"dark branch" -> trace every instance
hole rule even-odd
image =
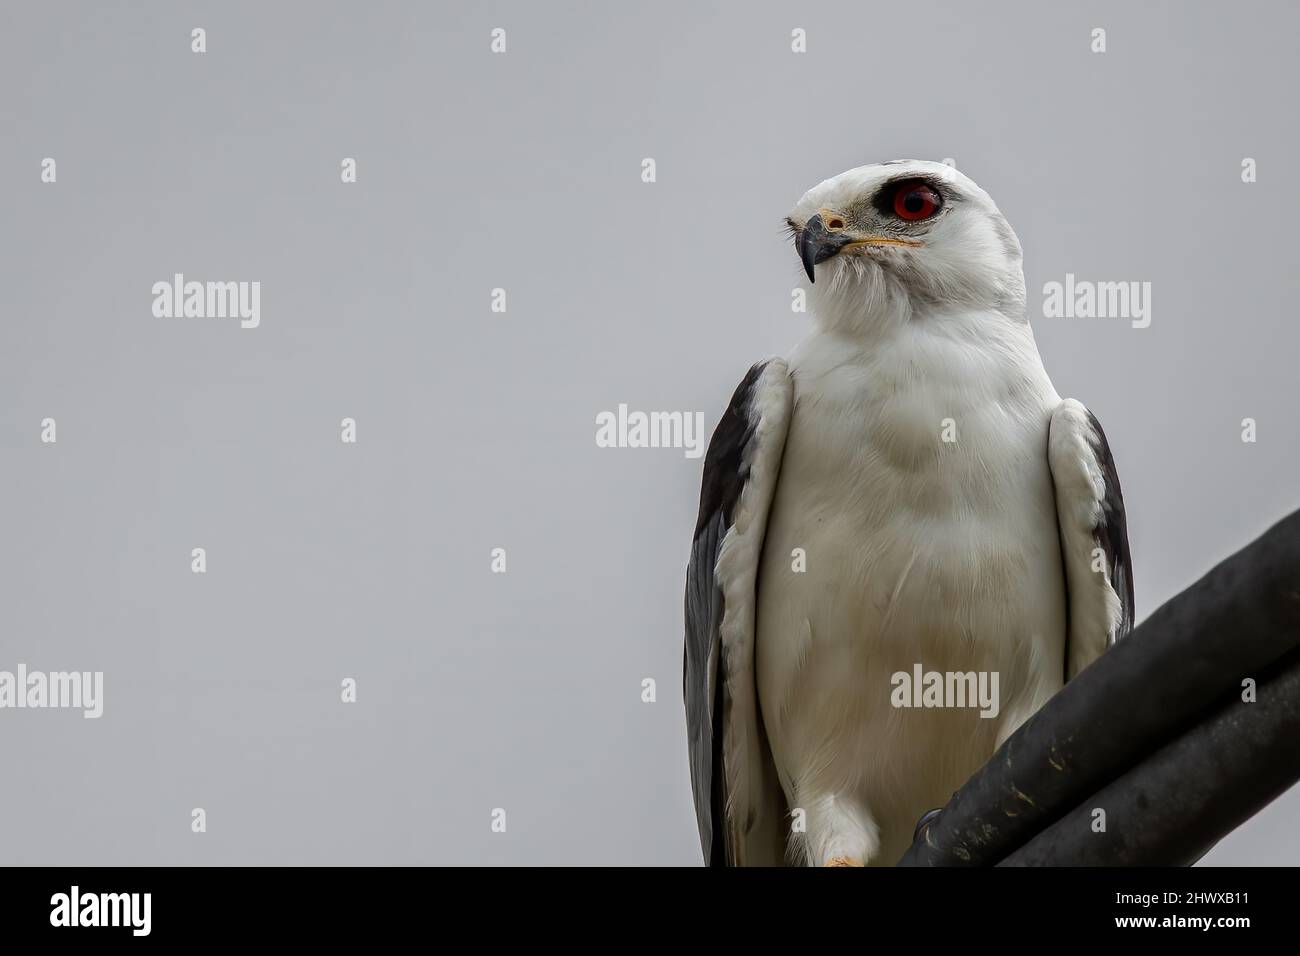
[[[1151,617],[1080,674],[1013,735],[953,797],[941,815],[923,830],[899,866],[974,866],[1021,862],[1162,865],[1190,862],[1300,777],[1300,748],[1295,747],[1300,678],[1288,664],[1300,644],[1300,515],[1297,511],[1157,610]],[[1123,833],[1093,834],[1086,816],[1094,806],[1107,809],[1108,829],[1119,819]],[[1259,703],[1241,702],[1243,679],[1257,680]],[[1185,804],[1174,799],[1180,787],[1196,789]]]

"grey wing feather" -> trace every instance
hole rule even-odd
[[[729,580],[721,580],[717,572],[719,555],[751,478],[751,469],[762,441],[762,459],[770,472],[773,454],[779,464],[789,406],[789,385],[783,361],[766,377],[763,372],[774,363],[760,363],[751,368],[735,392],[712,437],[704,462],[700,504],[686,578],[684,667],[683,682],[694,803],[705,861],[710,865],[729,865],[747,858],[739,843],[749,838],[753,819],[733,820],[727,814],[743,805],[748,818],[760,795],[728,793],[727,780],[772,779],[752,772],[752,765],[727,767],[727,761],[752,762],[756,747],[766,747],[761,727],[737,726],[741,722],[757,723],[756,691],[744,691],[738,707],[733,695],[738,686],[752,687],[752,634],[746,635],[751,652],[739,657],[728,650],[722,636],[726,609],[726,588],[747,592],[743,599],[754,601],[752,582],[757,556]],[[775,478],[769,473],[754,506],[764,521]],[[769,416],[764,420],[759,405],[769,406]]]
[[[685,600],[686,622],[683,693],[685,701],[691,775],[698,828],[705,859],[710,865],[725,865],[725,850],[723,838],[721,788],[721,692],[724,684],[717,680],[718,634],[723,612],[722,592],[714,581],[713,568],[723,531],[723,515],[716,512],[694,539],[688,568]]]
[[[1076,400],[1066,399],[1053,412],[1049,433],[1049,461],[1054,484],[1068,599],[1066,678],[1071,678],[1132,629],[1134,618],[1134,593],[1126,514],[1115,463],[1108,441],[1095,416]]]
[[[1097,418],[1089,410],[1088,418],[1096,436],[1096,450],[1104,481],[1101,516],[1094,529],[1094,540],[1106,555],[1112,584],[1121,601],[1121,616],[1118,628],[1111,640],[1127,635],[1134,625],[1134,589],[1132,573],[1132,561],[1129,546],[1126,513],[1116,465],[1106,436]]]

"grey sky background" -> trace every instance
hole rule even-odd
[[[0,254],[1,668],[104,670],[105,712],[0,711],[0,862],[24,864],[697,864],[680,697],[682,586],[702,464],[674,450],[596,448],[595,414],[618,408],[704,411],[709,431],[750,363],[793,346],[808,325],[789,305],[799,266],[780,223],[804,189],[851,166],[900,157],[949,158],[993,195],[1023,241],[1032,326],[1058,391],[1086,402],[1104,423],[1119,466],[1129,515],[1139,619],[1299,504],[1300,437],[1295,397],[1298,195],[1287,171],[1300,146],[1293,116],[1299,12],[1283,3],[1086,3],[43,3],[6,1],[0,9]],[[262,282],[261,328],[242,330],[237,320],[154,318],[150,286],[178,271],[193,279]],[[1152,324],[1041,317],[1042,285],[1070,272],[1084,280],[1152,282]],[[1217,847],[1206,863],[1300,863],[1300,792],[1294,790]],[[355,156],[360,181],[340,184],[339,162]],[[508,574],[489,573],[493,547],[508,549]],[[358,444],[339,442],[342,417],[358,420]],[[508,53],[489,53],[491,28],[507,29]],[[40,443],[42,418],[58,419],[58,444]],[[190,573],[191,548],[207,548],[208,573]],[[1107,29],[1108,53],[1090,53],[1091,28]],[[358,680],[358,703],[339,702],[342,678]],[[190,53],[191,28],[206,28],[208,53]],[[1258,183],[1241,183],[1242,157],[1258,160]],[[507,289],[508,313],[489,311],[492,288]],[[641,703],[642,678],[658,680],[658,703]],[[508,810],[507,833],[489,831],[492,808]],[[57,159],[57,185],[39,181],[45,156]],[[789,51],[794,27],[808,31],[808,53]],[[1240,441],[1242,418],[1258,420],[1258,442]],[[640,182],[642,158],[656,159],[658,182]],[[193,807],[207,810],[207,833],[190,832]]]

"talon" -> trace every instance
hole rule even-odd
[[[913,843],[925,831],[942,812],[942,808],[930,810],[923,814],[918,821],[914,830],[913,839]]]
[[[862,867],[864,864],[860,861],[850,857],[844,856],[835,856],[826,861],[825,867]]]

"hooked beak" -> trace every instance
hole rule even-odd
[[[876,235],[863,236],[840,230],[832,231],[827,228],[820,213],[811,217],[799,233],[796,242],[796,248],[810,282],[815,282],[814,267],[847,249],[871,246],[895,246],[918,247],[923,244],[918,240]]]
[[[833,257],[851,240],[844,233],[833,233],[827,230],[821,215],[817,214],[809,219],[797,237],[796,248],[810,282],[815,282],[814,266]]]

